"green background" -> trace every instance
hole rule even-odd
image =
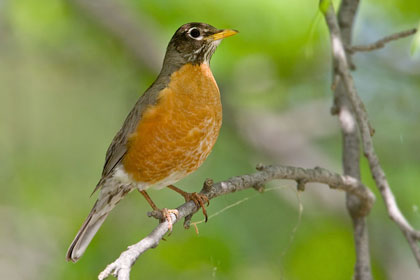
[[[75,264],[65,262],[65,251],[96,199],[89,196],[100,176],[106,149],[134,102],[153,81],[157,73],[146,66],[116,37],[72,1],[48,0],[2,0],[0,4],[0,267],[3,279],[93,279],[129,245],[135,243],[151,231],[157,222],[145,216],[150,207],[138,193],[132,192],[112,212],[79,262]],[[220,45],[212,60],[213,73],[220,87],[224,106],[224,124],[212,154],[200,169],[176,185],[188,191],[198,191],[207,176],[217,181],[252,172],[258,162],[313,167],[317,165],[341,172],[339,128],[335,117],[328,114],[331,102],[331,65],[328,33],[316,0],[282,1],[277,0],[257,1],[145,1],[128,0],[120,2],[134,17],[148,23],[149,43],[155,46],[157,69],[162,60],[167,43],[175,30],[184,23],[194,21],[206,22],[220,28],[240,29],[239,35],[227,39]],[[251,198],[200,225],[199,235],[177,223],[172,234],[156,248],[141,256],[132,271],[133,279],[351,279],[354,262],[354,252],[351,223],[344,206],[344,194],[320,185],[309,186],[300,196],[304,210],[299,221],[299,203],[293,183],[276,181],[267,186],[278,189],[261,195],[249,190],[215,199],[208,209],[210,215],[244,198]],[[366,105],[375,130],[375,146],[401,209],[414,226],[420,228],[420,150],[418,146],[420,139],[420,65],[418,53],[409,54],[413,38],[397,41],[376,52],[355,54],[354,61],[358,67],[354,74],[357,87]],[[382,200],[377,194],[377,200],[368,219],[374,279],[417,279],[420,272],[400,231],[387,217]],[[362,1],[355,28],[354,43],[368,43],[388,34],[417,26],[420,13],[418,0]],[[150,190],[150,194],[159,207],[176,207],[182,203],[182,197],[169,190]],[[367,165],[363,159],[363,181],[376,192]],[[192,220],[202,220],[199,212]]]

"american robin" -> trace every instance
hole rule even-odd
[[[218,136],[222,121],[222,109],[219,90],[209,66],[210,59],[222,39],[236,34],[237,30],[219,29],[205,23],[189,23],[181,26],[174,34],[168,45],[162,68],[156,80],[139,99],[127,117],[122,127],[115,136],[107,151],[102,175],[94,191],[100,190],[99,197],[69,248],[67,254],[67,260],[75,262],[80,258],[109,213],[125,195],[135,189],[141,192],[154,210],[159,210],[146,192],[149,187],[160,188],[167,187],[180,193],[187,200],[193,200],[197,206],[201,206],[205,215],[204,202],[208,201],[206,197],[195,193],[187,193],[172,185],[197,169],[209,155]],[[170,219],[169,213],[177,211],[162,209],[164,216]]]

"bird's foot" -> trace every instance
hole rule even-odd
[[[168,223],[168,228],[169,232],[172,232],[173,225],[172,220],[171,214],[174,214],[176,217],[177,218],[179,214],[179,211],[176,209],[170,209],[164,208],[161,210],[157,210],[161,212],[162,216],[161,222],[167,221]]]
[[[206,203],[208,207],[209,205],[209,200],[207,196],[203,194],[197,193],[196,192],[190,193],[184,191],[172,185],[171,185],[167,187],[177,192],[183,196],[186,202],[191,201],[193,201],[198,208],[202,207],[203,214],[205,217],[205,222],[207,222],[208,218],[207,212],[205,206]]]
[[[152,207],[153,211],[148,213],[148,217],[149,216],[159,219],[161,223],[162,222],[167,221],[168,223],[168,229],[171,233],[173,225],[172,221],[171,214],[174,214],[177,218],[179,214],[179,213],[177,209],[171,209],[163,208],[162,210],[158,208],[147,193],[147,192],[143,190],[139,190],[139,191],[145,198],[150,205]]]
[[[187,202],[192,200],[195,204],[197,207],[201,207],[203,212],[203,214],[205,217],[205,222],[207,222],[208,218],[207,212],[205,206],[206,203],[208,207],[209,205],[209,200],[207,196],[206,195],[194,192],[192,193],[187,193],[186,197],[185,195],[184,197],[186,201]]]

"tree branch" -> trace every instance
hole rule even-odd
[[[200,193],[205,195],[210,199],[238,191],[253,188],[260,189],[263,184],[276,179],[287,179],[294,180],[301,185],[309,183],[322,183],[330,186],[330,188],[341,190],[354,194],[359,198],[363,205],[361,209],[364,215],[368,214],[372,206],[375,199],[374,194],[358,180],[349,176],[343,176],[325,169],[317,167],[313,169],[308,169],[285,166],[265,166],[259,165],[257,172],[247,175],[237,176],[221,182],[211,185],[205,184],[202,191]],[[169,229],[168,220],[161,223],[147,236],[137,243],[131,246],[121,254],[119,258],[105,268],[100,274],[98,279],[104,279],[112,274],[120,280],[128,280],[130,273],[132,267],[140,255],[148,250],[157,246]],[[178,207],[177,209],[179,213],[177,217],[171,213],[171,223],[174,224],[182,218],[190,216],[199,210],[193,201],[189,201]]]
[[[417,32],[417,28],[413,28],[413,29],[402,31],[385,37],[373,43],[364,45],[358,45],[347,47],[346,46],[346,50],[350,53],[371,51],[379,49],[385,47],[385,44],[390,42],[396,40],[413,35]]]
[[[365,157],[368,159],[369,165],[372,175],[384,201],[389,217],[397,224],[407,240],[418,264],[420,267],[420,249],[417,243],[420,239],[420,232],[415,230],[406,219],[400,210],[379,161],[378,157],[375,152],[371,136],[371,128],[369,124],[368,117],[365,107],[356,90],[346,57],[345,52],[344,45],[341,39],[336,17],[333,6],[330,2],[328,9],[323,11],[330,33],[335,71],[342,81],[348,98],[355,114],[360,133]]]
[[[334,92],[334,108],[338,118],[341,129],[342,137],[342,153],[343,173],[360,180],[360,143],[354,113],[351,105],[348,99],[343,85],[338,74],[333,70],[333,84],[332,88]],[[357,196],[347,193],[346,196],[346,206],[352,221],[353,229],[353,235],[356,255],[354,269],[354,280],[371,280],[372,276],[370,258],[368,229],[367,225],[366,216],[360,215],[359,210],[361,203]],[[352,31],[359,4],[359,0],[342,0],[338,14],[338,24],[335,31],[337,34],[341,34],[341,38],[346,45],[351,45],[352,37]],[[345,54],[353,70],[355,67],[352,62],[352,57],[350,53],[346,52]],[[336,64],[333,60],[334,69],[336,69]]]

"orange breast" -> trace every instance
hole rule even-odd
[[[218,136],[222,120],[222,110],[219,90],[208,65],[195,65],[187,64],[172,75],[168,87],[161,91],[157,104],[146,109],[138,126],[135,133],[129,139],[127,153],[123,160],[123,164],[126,171],[136,181],[150,184],[161,183],[174,183],[198,168],[208,156]]]

